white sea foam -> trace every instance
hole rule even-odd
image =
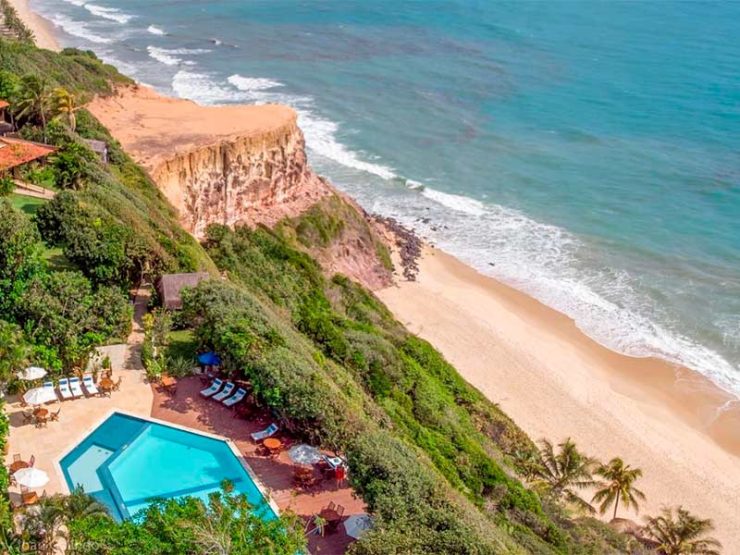
[[[57,26],[70,35],[98,44],[108,44],[113,42],[113,38],[103,37],[91,31],[86,23],[68,17],[62,14],[56,13],[44,16],[48,18]]]
[[[479,201],[465,196],[447,193],[426,187],[422,187],[421,191],[424,196],[447,207],[448,208],[474,216],[480,216],[486,213],[486,207]]]
[[[130,14],[125,13],[118,9],[109,7],[102,6],[90,3],[83,4],[85,9],[95,16],[122,24],[126,24],[136,17]]]
[[[84,6],[86,2],[85,0],[63,0],[66,2],[73,5],[78,6]]]
[[[562,228],[538,222],[516,210],[444,193],[422,186],[407,187],[419,195],[415,201],[410,201],[407,193],[390,194],[386,191],[352,185],[347,190],[368,209],[393,216],[418,231],[437,245],[478,269],[530,294],[549,306],[571,317],[582,331],[603,345],[621,353],[639,357],[655,356],[697,370],[728,391],[739,394],[738,369],[716,352],[684,335],[661,310],[657,303],[643,293],[637,278],[626,271],[607,267],[594,258],[593,248]]]
[[[241,91],[247,92],[268,90],[283,86],[283,84],[275,80],[264,78],[244,77],[238,74],[235,74],[228,77],[227,81]]]
[[[149,25],[147,28],[147,31],[152,34],[162,36],[166,35],[166,32],[161,28],[157,26],[153,25]]]
[[[210,52],[210,50],[204,49],[189,49],[185,48],[175,49],[168,49],[152,46],[148,46],[147,51],[152,58],[166,65],[175,66],[180,64],[189,65],[193,65],[193,62],[189,61],[185,61],[179,56],[201,54]]]
[[[243,93],[228,84],[221,85],[208,74],[189,71],[187,70],[180,70],[174,76],[172,82],[172,88],[176,95],[182,98],[187,98],[206,105],[220,104],[243,101]]]

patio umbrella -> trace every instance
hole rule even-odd
[[[18,484],[30,488],[38,488],[46,485],[49,481],[48,475],[43,471],[33,467],[21,469],[14,473],[13,476]]]
[[[31,366],[20,372],[17,375],[19,379],[31,381],[43,378],[47,374],[46,370],[40,367]]]
[[[198,362],[203,365],[213,366],[217,366],[221,364],[221,360],[219,356],[212,352],[209,352],[198,355]]]
[[[372,517],[365,513],[361,513],[359,514],[351,515],[343,522],[347,535],[356,539],[359,539],[365,532],[373,527],[373,522]]]
[[[322,459],[322,453],[316,448],[306,444],[298,444],[289,449],[288,454],[291,460],[298,464],[309,465],[315,464]]]
[[[38,405],[56,400],[57,398],[53,388],[49,387],[39,387],[28,390],[23,396],[23,400],[30,405]]]

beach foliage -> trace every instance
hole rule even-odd
[[[593,497],[592,502],[600,503],[599,512],[603,515],[610,506],[614,506],[613,518],[616,518],[618,508],[621,500],[623,506],[628,509],[639,510],[639,504],[638,499],[644,500],[645,496],[643,492],[636,488],[634,484],[642,475],[641,469],[629,467],[621,458],[616,457],[607,463],[599,465],[594,474],[602,479],[595,484],[597,490]]]
[[[711,520],[698,518],[680,506],[676,508],[664,508],[659,516],[646,518],[645,535],[657,543],[658,552],[664,555],[684,555],[689,554],[712,555],[720,555],[721,543],[708,535],[714,528]]]
[[[594,512],[594,508],[579,495],[579,491],[594,485],[593,473],[598,463],[595,459],[582,453],[571,439],[568,438],[556,446],[550,441],[544,438],[540,443],[540,450],[541,464],[537,472],[534,484],[537,488],[550,495],[589,513]]]

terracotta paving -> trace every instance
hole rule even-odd
[[[256,445],[252,442],[249,434],[264,429],[272,422],[266,417],[249,420],[235,418],[233,411],[214,401],[200,397],[199,392],[203,387],[198,377],[179,379],[176,393],[172,396],[155,387],[151,415],[155,418],[226,437],[232,440],[281,511],[288,509],[307,520],[331,502],[344,507],[346,516],[365,512],[363,500],[355,497],[347,484],[339,485],[332,480],[326,480],[309,492],[297,491],[293,483],[293,471],[295,467],[285,451],[275,458],[267,458],[258,454]],[[353,539],[345,534],[344,527],[340,525],[337,531],[322,537],[316,534],[309,535],[309,548],[314,555],[342,554]]]

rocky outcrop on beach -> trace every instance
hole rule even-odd
[[[424,244],[421,238],[411,229],[404,226],[394,218],[374,214],[372,220],[382,227],[392,238],[392,242],[395,246],[400,262],[403,277],[408,281],[415,281],[419,271],[418,260],[421,257]]]

